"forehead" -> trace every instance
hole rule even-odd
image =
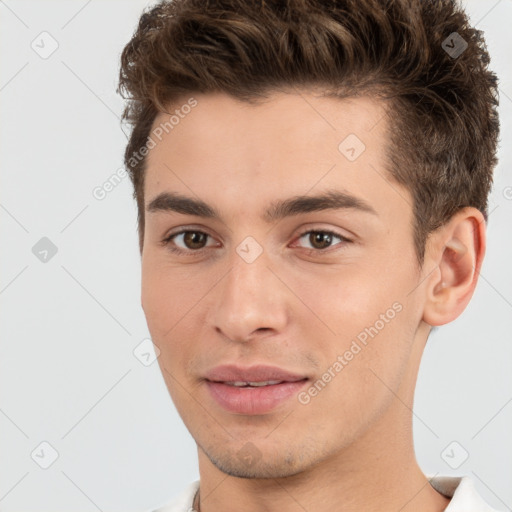
[[[295,195],[302,195],[315,188],[317,192],[324,188],[342,189],[366,198],[372,203],[385,203],[398,197],[390,185],[392,180],[385,168],[388,145],[387,127],[388,123],[384,104],[369,97],[345,98],[321,97],[318,92],[305,92],[291,94],[275,93],[262,103],[250,104],[221,93],[193,95],[194,108],[180,108],[191,103],[190,97],[184,97],[170,108],[170,114],[176,112],[173,124],[169,122],[169,114],[159,114],[153,123],[152,134],[155,144],[148,154],[145,187],[146,205],[159,191],[169,190],[202,197],[214,197],[217,202],[236,202],[239,207],[242,197],[246,207],[253,203]]]
[[[184,97],[174,102],[168,113],[161,113],[155,118],[152,128],[156,145],[148,155],[148,165],[157,160],[172,147],[175,153],[182,153],[193,148],[193,154],[187,156],[198,158],[207,153],[209,157],[229,158],[243,152],[245,161],[250,157],[260,160],[269,156],[275,157],[293,149],[292,154],[286,154],[287,159],[297,155],[304,156],[311,151],[317,158],[319,152],[329,151],[326,157],[339,157],[338,145],[348,134],[356,137],[366,146],[382,142],[378,137],[383,137],[387,123],[383,102],[366,96],[345,98],[322,97],[320,92],[306,90],[298,93],[284,93],[276,92],[256,104],[240,101],[224,93],[200,94],[193,97],[195,107],[190,108],[191,98]]]

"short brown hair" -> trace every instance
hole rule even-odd
[[[410,190],[414,201],[414,241],[419,264],[423,263],[426,239],[429,233],[441,226],[457,211],[466,206],[478,207],[487,221],[488,195],[492,185],[499,131],[497,76],[487,68],[490,61],[482,32],[470,26],[466,13],[455,0],[175,0],[160,2],[143,13],[133,36],[122,52],[118,91],[128,101],[122,116],[133,128],[123,157],[134,187],[138,210],[139,247],[142,253],[144,230],[144,177],[146,158],[133,158],[147,142],[155,117],[180,97],[194,93],[225,92],[240,100],[254,102],[277,90],[319,85],[326,95],[337,97],[372,95],[386,100],[391,107],[387,169],[390,176]]]

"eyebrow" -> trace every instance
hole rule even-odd
[[[336,190],[329,190],[318,195],[312,196],[295,196],[287,199],[274,201],[264,213],[261,218],[268,223],[274,222],[290,216],[333,209],[349,209],[378,215],[374,208],[365,201],[350,194]],[[198,199],[171,192],[162,192],[152,199],[146,207],[146,212],[174,212],[187,215],[192,215],[212,219],[221,219],[220,213],[217,209]]]

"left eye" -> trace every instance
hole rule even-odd
[[[348,239],[334,232],[326,230],[312,230],[304,233],[299,237],[299,240],[303,239],[307,237],[306,239],[311,245],[310,249],[324,250],[330,247],[334,238],[338,239],[342,242],[351,242]]]

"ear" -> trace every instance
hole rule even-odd
[[[447,223],[431,234],[427,245],[425,261],[429,261],[428,268],[435,268],[430,273],[426,281],[426,297],[423,315],[423,321],[432,326],[444,325],[454,320],[464,311],[474,292],[485,253],[486,243],[486,230],[485,219],[478,209],[471,207],[466,207],[455,214]]]

